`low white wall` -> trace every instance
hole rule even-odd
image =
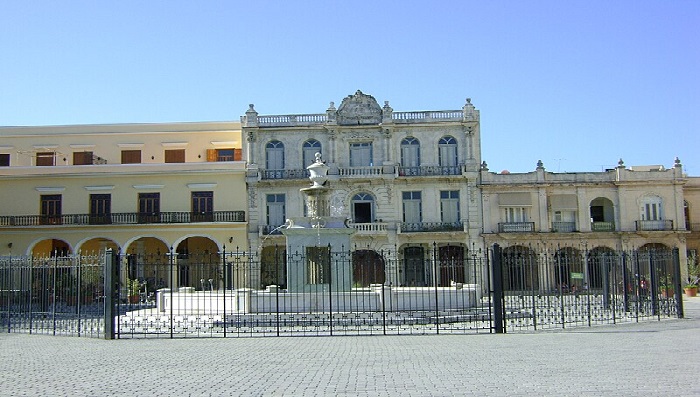
[[[271,313],[353,312],[445,310],[464,309],[472,307],[481,299],[479,284],[465,284],[452,287],[394,287],[374,285],[369,289],[356,290],[347,292],[292,293],[272,288],[266,291],[246,289],[207,291],[194,291],[186,289],[175,292],[166,289],[157,291],[157,309],[161,312],[171,312],[175,314],[226,314]]]

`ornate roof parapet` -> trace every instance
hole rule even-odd
[[[334,105],[334,102],[331,101],[329,107],[326,111],[326,123],[328,124],[335,125],[337,124],[337,120],[336,115],[337,117],[337,111]]]
[[[343,99],[342,104],[338,107],[337,116],[337,123],[340,125],[370,125],[382,123],[382,109],[379,105],[374,97],[363,93],[358,89],[354,95],[350,95]]]
[[[471,98],[466,98],[466,103],[463,107],[462,109],[463,115],[463,120],[466,121],[475,121],[479,119],[479,113],[471,102]]]
[[[241,121],[242,127],[258,127],[258,112],[254,108],[254,104],[249,104],[249,108],[246,112],[244,116],[241,116]]]
[[[393,108],[389,106],[389,101],[384,101],[384,105],[382,109],[382,124],[388,124],[393,123]]]

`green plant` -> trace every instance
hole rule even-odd
[[[700,264],[698,263],[698,259],[696,255],[692,254],[688,256],[687,260],[688,278],[688,283],[686,286],[687,289],[689,285],[691,286],[695,286],[697,287],[700,283]]]
[[[127,279],[126,284],[127,292],[128,296],[130,296],[139,295],[140,287],[141,285],[138,279]]]

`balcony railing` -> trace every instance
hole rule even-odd
[[[576,223],[574,222],[552,222],[552,231],[554,232],[565,233],[575,232],[576,230]]]
[[[498,224],[499,233],[507,233],[530,232],[534,232],[534,222],[507,222],[503,223]]]
[[[369,223],[357,223],[349,222],[348,226],[357,230],[358,234],[374,234],[385,233],[388,229],[388,223],[379,222]]]
[[[363,167],[344,167],[339,169],[339,177],[357,177],[378,176],[382,175],[383,167],[379,166],[367,166]]]
[[[591,230],[595,232],[607,232],[614,231],[615,229],[615,223],[611,221],[607,222],[603,221],[599,221],[595,222],[591,222]]]
[[[402,166],[398,167],[398,176],[430,176],[453,175],[461,175],[463,166],[462,168],[461,164],[456,166],[418,166],[406,167]]]
[[[289,169],[285,170],[281,169],[279,170],[262,170],[262,179],[304,179],[309,177],[309,171],[305,169]]]
[[[463,223],[458,221],[459,222],[431,222],[409,223],[399,223],[399,232],[440,232],[459,231],[463,231]]]
[[[673,230],[673,220],[639,220],[635,222],[637,231],[658,231]]]
[[[223,222],[245,222],[245,211],[216,211],[203,213],[183,212],[133,213],[116,213],[100,215],[80,214],[72,214],[56,216],[29,215],[17,216],[0,216],[0,226],[27,226],[50,225],[97,225],[144,224],[161,223],[165,224],[178,223]]]

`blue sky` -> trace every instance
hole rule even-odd
[[[359,89],[374,96],[381,104],[387,99],[395,111],[460,109],[468,96],[481,112],[482,155],[492,171],[529,172],[540,158],[550,172],[598,171],[615,166],[620,157],[629,165],[658,164],[670,167],[677,155],[690,175],[700,177],[700,44],[700,1],[337,1],[7,1],[0,2],[0,126],[238,120],[252,102],[260,114],[323,113],[331,100],[337,103]]]

